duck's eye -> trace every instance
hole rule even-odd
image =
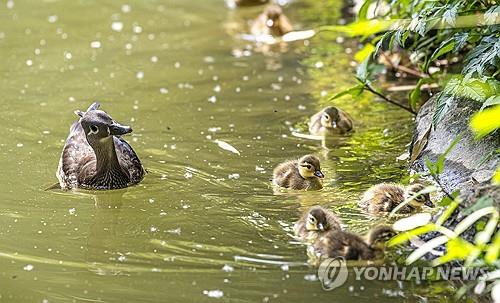
[[[308,169],[311,169],[311,165],[306,165],[307,170]]]
[[[416,196],[414,199],[415,201],[420,202],[424,202],[425,198],[422,196]]]
[[[323,118],[328,121],[330,118],[331,117],[327,114],[323,114]]]
[[[91,132],[97,134],[99,130],[97,126],[95,125],[91,125],[90,128]]]
[[[310,215],[309,220],[311,223],[315,223],[316,221],[315,217],[311,216]]]

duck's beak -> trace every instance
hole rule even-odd
[[[275,22],[271,19],[269,19],[266,21],[266,25],[269,27],[273,27],[274,23]]]
[[[319,170],[315,171],[314,174],[315,176],[320,178],[324,178],[324,174]]]
[[[110,135],[119,136],[127,134],[132,132],[132,128],[129,126],[125,126],[120,124],[116,122],[115,122],[109,126],[110,134]]]
[[[337,124],[334,120],[332,123],[332,127],[335,128],[337,128]]]

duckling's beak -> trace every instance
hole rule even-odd
[[[436,206],[431,202],[433,201],[427,200],[424,202],[424,206],[425,205],[429,207],[433,208]]]
[[[337,128],[337,123],[334,121],[332,121],[332,126],[333,128]]]
[[[272,19],[268,19],[266,22],[266,24],[268,27],[272,27],[274,25],[274,21]]]
[[[132,132],[132,128],[129,126],[125,126],[115,122],[109,126],[110,134],[110,135],[119,136],[127,134]]]
[[[323,231],[325,230],[325,228],[323,224],[322,223],[318,223],[317,226],[318,230]]]
[[[320,178],[324,178],[324,174],[319,170],[315,171],[314,174],[315,176]]]

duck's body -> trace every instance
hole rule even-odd
[[[110,117],[105,113],[98,110],[99,104],[95,103],[84,113],[79,113],[83,116],[71,126],[70,133],[63,149],[56,176],[62,189],[76,188],[95,189],[99,190],[104,189],[119,189],[139,183],[144,178],[144,170],[138,157],[130,145],[123,139],[118,136],[132,131],[130,128],[122,126],[113,121],[107,130],[101,130],[103,136],[95,139],[90,139],[91,145],[88,138],[90,136],[98,136],[90,130],[87,133],[82,125],[82,119],[87,119],[89,115],[100,115]],[[94,123],[99,126],[99,121]],[[92,123],[92,127],[96,127]]]
[[[311,155],[307,155],[298,160],[289,160],[278,165],[273,172],[273,183],[278,186],[295,190],[318,190],[323,188],[322,180],[324,176],[321,171],[319,159]]]
[[[251,33],[255,36],[270,35],[274,37],[278,37],[282,36],[287,33],[293,31],[293,28],[288,18],[284,15],[282,10],[280,6],[274,5],[270,5],[266,7],[263,13],[258,16],[254,21],[251,28]]]
[[[338,108],[330,106],[323,109],[311,117],[309,123],[309,132],[314,135],[328,136],[333,135],[344,134],[349,132],[353,130],[353,125],[354,123],[352,117],[346,112]]]
[[[405,188],[402,185],[389,183],[382,183],[371,187],[364,194],[358,205],[367,212],[375,214],[383,212],[390,212],[409,197],[423,189],[425,187],[420,184],[413,184]],[[401,213],[410,213],[418,209],[423,205],[432,206],[428,193],[417,197],[404,206],[398,211]]]
[[[304,213],[300,219],[295,223],[294,228],[295,235],[303,241],[306,242],[311,242],[315,241],[317,237],[331,230],[341,230],[341,220],[330,210],[324,208],[320,206],[314,206]]]
[[[342,257],[348,260],[369,260],[377,258],[382,254],[383,254],[384,244],[389,238],[395,235],[394,231],[389,226],[379,226],[372,229],[369,233],[366,240],[356,234],[338,230],[331,230],[320,236],[317,239],[313,244],[311,248],[316,257],[325,258],[329,258]]]

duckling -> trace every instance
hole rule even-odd
[[[313,241],[319,235],[331,230],[341,230],[341,220],[330,210],[324,208],[320,206],[313,206],[305,212],[299,220],[295,223],[294,228],[295,235],[303,241],[308,242]]]
[[[348,132],[353,130],[353,119],[349,114],[342,110],[336,107],[330,106],[323,109],[317,113],[313,115],[310,119],[309,126],[309,130],[311,134],[316,135],[327,135],[344,134]]]
[[[385,242],[396,234],[390,226],[376,226],[370,230],[366,240],[356,234],[338,230],[332,230],[320,235],[310,248],[316,257],[325,258],[343,257],[348,260],[369,260],[377,258],[382,254],[385,247]]]
[[[62,189],[81,188],[99,190],[124,188],[138,183],[143,179],[145,172],[138,157],[132,148],[121,136],[132,132],[131,127],[122,125],[113,120],[106,112],[99,110],[100,104],[95,102],[85,112],[74,111],[81,118],[73,124],[63,149],[56,175]]]
[[[325,176],[321,171],[319,159],[312,155],[307,155],[297,160],[289,160],[278,165],[273,172],[273,183],[278,186],[295,190],[318,190],[323,188],[322,180]]]
[[[358,204],[360,207],[370,213],[390,212],[401,203],[407,199],[425,188],[425,186],[419,183],[412,184],[406,187],[396,184],[382,183],[371,187],[365,192],[361,200]],[[424,205],[431,207],[434,207],[431,201],[428,192],[427,194],[423,194],[416,197],[398,211],[401,213],[410,213],[420,208]]]
[[[288,18],[284,15],[282,10],[280,6],[276,5],[269,5],[255,20],[251,28],[251,34],[255,36],[270,35],[275,37],[279,37],[294,30]]]

